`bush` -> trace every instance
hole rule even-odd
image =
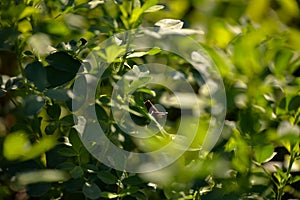
[[[300,57],[299,2],[295,0],[281,1],[240,0],[236,1],[122,0],[58,0],[52,1],[30,0],[0,1],[0,86],[0,199],[293,199],[300,198],[299,185],[300,84],[299,73]]]

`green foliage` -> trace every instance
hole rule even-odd
[[[62,1],[20,0],[0,1],[0,199],[12,199],[26,190],[24,199],[31,197],[42,199],[275,199],[299,199],[300,143],[300,48],[300,6],[297,0],[244,0],[230,1],[190,0],[186,1],[176,0],[66,0]],[[158,102],[172,93],[159,85],[147,86],[150,77],[137,66],[152,63],[156,59],[181,72],[172,76],[187,79],[197,94],[203,97],[202,101],[207,103],[201,75],[186,61],[174,54],[155,48],[131,52],[125,39],[108,45],[106,49],[98,49],[101,42],[115,34],[123,31],[146,26],[165,28],[178,35],[188,35],[204,46],[218,68],[223,79],[226,91],[227,108],[226,119],[221,137],[211,152],[202,152],[201,148],[210,120],[209,111],[213,105],[204,106],[199,124],[187,117],[180,121],[181,114],[174,100],[165,101],[168,113],[167,125],[158,134],[146,140],[134,140],[120,128],[111,113],[114,106],[130,114],[137,124],[146,125],[153,121],[158,126],[160,121],[149,114],[144,102],[149,99]],[[196,136],[185,153],[168,167],[154,172],[135,174],[109,168],[94,158],[82,143],[78,129],[80,113],[72,108],[72,100],[87,110],[95,109],[98,121],[109,139],[119,148],[134,152],[153,151],[169,143],[182,122],[184,129],[182,136],[189,137],[189,131],[200,125]],[[73,90],[75,79],[84,88],[91,79],[87,74],[99,73],[96,69],[92,69],[86,57],[94,49],[105,62],[111,63],[99,82],[95,95],[96,107],[92,108],[86,100],[86,90]],[[124,88],[112,99],[114,87],[121,80]],[[121,107],[125,100],[129,102],[129,107]],[[184,106],[192,107],[187,99]],[[82,65],[84,70],[77,72]],[[132,76],[140,77],[134,80]],[[128,125],[123,121],[122,126]],[[129,70],[135,74],[128,74]]]

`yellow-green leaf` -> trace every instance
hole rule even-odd
[[[262,145],[258,146],[257,146],[254,148],[256,160],[259,164],[260,163],[266,162],[276,155],[274,152],[274,148],[273,145],[269,144],[271,145],[261,146]]]
[[[16,131],[18,132],[11,133],[5,138],[3,146],[3,151],[4,157],[8,160],[15,160],[20,158],[24,156],[28,151],[31,145],[25,133],[21,131]]]

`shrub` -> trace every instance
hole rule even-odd
[[[9,0],[0,3],[0,74],[0,134],[0,199],[188,199],[277,199],[300,198],[299,187],[299,125],[300,121],[299,64],[299,2],[294,0],[284,1],[211,1],[193,1],[121,0],[110,1],[98,0],[67,0],[63,1]],[[172,143],[164,153],[144,160],[133,160],[130,156],[160,149]],[[115,147],[128,154],[111,151],[113,145],[107,147],[104,138],[108,138]],[[222,92],[223,85],[226,92],[226,98]],[[137,138],[137,133],[147,138]],[[147,159],[153,159],[153,167]],[[226,100],[226,108],[221,106]],[[154,130],[158,133],[149,136]],[[102,135],[95,134],[99,130]]]

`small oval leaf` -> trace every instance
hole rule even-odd
[[[61,109],[59,105],[57,104],[52,104],[54,105],[49,105],[47,106],[47,110],[46,110],[48,115],[53,119],[57,120],[59,117],[61,113]]]
[[[99,187],[94,183],[85,183],[82,189],[84,194],[87,198],[94,199],[98,199],[101,195],[101,191]]]
[[[97,177],[103,182],[107,184],[116,184],[117,180],[118,181],[117,177],[112,174],[110,173],[112,172],[106,171],[100,171],[99,173],[98,171]]]
[[[182,28],[184,23],[180,20],[172,19],[162,19],[155,23],[156,26],[158,26],[163,29],[180,29]]]

